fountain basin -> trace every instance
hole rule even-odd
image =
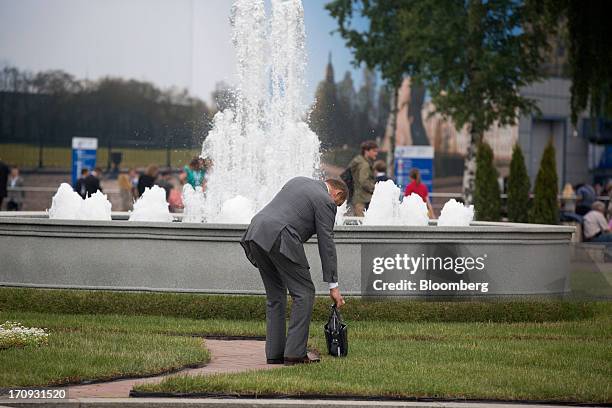
[[[258,271],[248,262],[239,241],[247,225],[223,224],[159,223],[118,221],[80,221],[47,219],[38,214],[28,217],[22,212],[18,217],[0,216],[0,285],[5,286],[190,292],[240,294],[263,294],[264,290]],[[340,283],[343,293],[359,295],[371,286],[372,280],[383,275],[372,274],[371,259],[401,253],[413,256],[476,257],[486,254],[485,269],[460,274],[450,271],[428,270],[411,274],[400,272],[407,278],[424,278],[447,282],[488,280],[489,285],[487,293],[414,291],[409,293],[394,292],[398,295],[427,296],[554,295],[568,293],[569,287],[570,242],[574,227],[505,223],[475,222],[469,227],[440,227],[433,225],[422,227],[382,226],[336,226],[335,233]],[[327,285],[323,283],[315,236],[304,245],[318,293],[327,293]]]

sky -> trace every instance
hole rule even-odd
[[[9,65],[34,72],[51,69],[61,69],[77,77],[93,80],[106,76],[114,76],[150,81],[163,88],[175,87],[186,88],[193,94],[209,102],[216,83],[222,81],[231,84],[235,82],[235,61],[229,21],[232,0],[0,0],[0,66]],[[312,99],[319,81],[323,79],[328,56],[331,51],[337,81],[343,77],[345,71],[350,70],[357,85],[361,83],[362,73],[351,65],[352,55],[338,34],[329,34],[338,26],[323,7],[327,0],[303,0],[307,41],[308,63],[306,74],[307,94]]]

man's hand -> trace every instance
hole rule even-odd
[[[338,287],[335,288],[331,289],[330,290],[330,297],[338,308],[342,307],[345,303],[345,302],[340,292]]]

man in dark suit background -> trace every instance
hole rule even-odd
[[[102,174],[102,168],[96,167],[93,172],[86,176],[84,180],[85,192],[85,197],[89,197],[98,191],[103,192],[100,183],[100,178]]]
[[[81,169],[81,175],[79,179],[77,181],[74,187],[74,191],[78,193],[83,199],[87,198],[87,194],[85,184],[85,179],[88,175],[90,170],[86,168],[82,168],[84,169]]]
[[[259,269],[267,295],[266,318],[267,322],[266,355],[268,364],[294,364],[318,361],[320,357],[306,351],[307,342],[315,295],[315,288],[311,278],[303,244],[316,232],[324,282],[329,282],[330,296],[338,307],[344,304],[338,285],[336,249],[333,239],[333,230],[337,207],[345,201],[348,194],[348,187],[341,180],[329,179],[324,182],[303,177],[297,177],[288,181],[270,203],[254,216],[241,241],[248,260]],[[287,298],[287,289],[293,301],[288,330],[286,334],[285,314]]]

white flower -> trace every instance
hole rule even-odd
[[[48,340],[49,334],[46,329],[33,327],[29,328],[22,325],[21,323],[17,322],[6,321],[4,324],[0,325],[0,348],[20,347],[32,345],[41,345],[48,344]]]

